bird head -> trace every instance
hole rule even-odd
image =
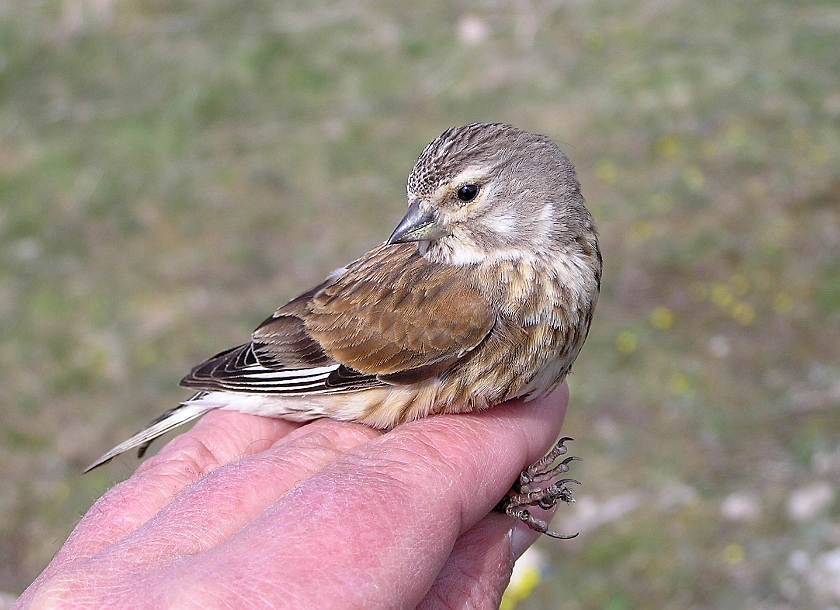
[[[594,223],[584,204],[573,165],[550,139],[503,124],[474,124],[447,130],[426,147],[409,175],[407,189],[409,207],[407,213],[388,240],[388,244],[417,242],[421,254],[431,260],[447,264],[464,265],[535,255],[550,255],[590,234],[594,236]]]

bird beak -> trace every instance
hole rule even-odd
[[[430,212],[424,212],[421,208],[422,199],[414,199],[410,204],[405,216],[400,222],[386,243],[387,245],[401,243],[433,240],[448,235],[447,231],[437,224],[434,215]]]

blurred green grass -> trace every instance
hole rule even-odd
[[[574,397],[566,428],[584,461],[573,473],[584,482],[577,506],[557,516],[556,528],[583,531],[574,542],[541,544],[552,559],[541,584],[520,608],[824,608],[840,602],[828,553],[840,546],[840,5],[836,2],[637,2],[604,0],[398,5],[374,0],[343,2],[45,0],[37,3],[0,3],[0,410],[0,590],[19,592],[39,573],[95,497],[136,466],[131,456],[89,476],[79,474],[91,460],[184,396],[176,382],[199,359],[245,338],[267,312],[387,236],[403,212],[405,176],[424,145],[448,126],[474,121],[506,121],[555,138],[574,161],[603,238],[605,283],[592,334],[570,380]]]

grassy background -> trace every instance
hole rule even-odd
[[[474,121],[506,121],[555,138],[576,163],[587,200],[600,226],[605,264],[603,292],[592,333],[570,380],[573,404],[565,427],[582,462],[572,472],[584,482],[577,505],[556,519],[557,530],[583,532],[574,542],[540,543],[550,559],[542,583],[519,608],[827,608],[840,604],[840,98],[840,4],[833,2],[534,0],[396,5],[384,0],[325,1],[7,0],[0,2],[0,547],[0,590],[18,593],[38,574],[95,498],[136,466],[131,456],[83,477],[82,467],[187,394],[176,383],[197,360],[244,339],[269,311],[387,236],[404,211],[404,179],[423,146],[448,126]]]

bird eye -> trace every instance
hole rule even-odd
[[[462,186],[458,189],[457,194],[458,199],[464,202],[468,202],[473,200],[477,196],[479,189],[478,185],[472,184],[467,184]]]

